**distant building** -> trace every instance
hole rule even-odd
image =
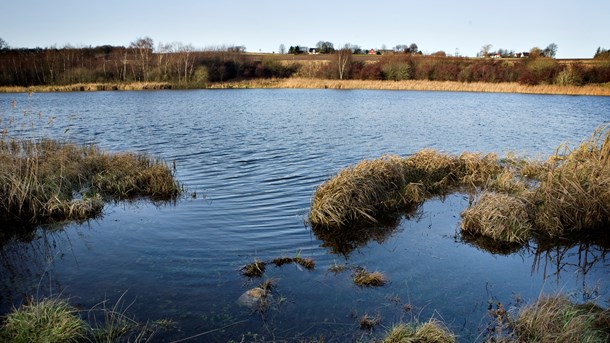
[[[368,53],[370,55],[376,55],[377,53],[378,52],[374,50],[376,49],[370,49]]]

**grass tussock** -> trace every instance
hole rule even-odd
[[[21,343],[38,342],[79,342],[85,340],[87,327],[85,323],[78,315],[76,309],[72,308],[65,300],[55,299],[46,299],[41,301],[31,301],[30,303],[22,305],[19,309],[15,309],[7,315],[1,328],[0,338],[7,342]]]
[[[381,319],[379,315],[373,316],[366,314],[362,316],[361,316],[359,320],[359,326],[361,330],[366,330],[370,331],[374,329],[373,328],[381,323]]]
[[[373,272],[369,272],[362,268],[358,268],[353,275],[353,281],[357,286],[364,287],[373,287],[384,286],[387,282],[386,276],[382,273],[377,271]]]
[[[610,341],[610,312],[592,304],[575,304],[571,302],[564,296],[543,296],[536,302],[523,308],[519,313],[514,323],[514,330],[520,342],[606,342]]]
[[[373,160],[366,160],[340,171],[332,178],[317,188],[312,201],[309,219],[313,226],[334,229],[375,224],[400,212],[409,212],[418,206],[426,199],[432,196],[446,194],[461,187],[475,187],[483,185],[501,171],[495,154],[483,155],[465,153],[459,156],[452,156],[432,150],[423,150],[413,155],[405,158],[389,155]]]
[[[482,196],[474,205],[462,212],[462,216],[461,231],[464,236],[474,237],[485,236],[497,242],[524,244],[529,240],[531,234],[532,228],[529,217],[528,205],[521,198],[510,195],[495,193],[487,193]]]
[[[312,224],[333,227],[351,226],[357,223],[374,223],[382,216],[416,204],[404,194],[404,189],[407,185],[406,170],[402,159],[397,156],[385,156],[379,159],[363,161],[354,166],[342,170],[334,177],[318,187],[312,201],[311,211],[309,217]]]
[[[602,229],[606,229],[610,223],[610,129],[604,127],[597,130],[591,137],[572,150],[565,146],[558,148],[557,153],[549,159],[555,162],[547,171],[540,176],[540,185],[533,196],[533,200],[537,205],[535,216],[535,221],[537,226],[544,229],[544,233],[554,237]]]
[[[174,178],[172,170],[162,161],[154,160],[144,154],[124,153],[111,154],[103,152],[94,146],[81,146],[49,140],[23,140],[4,138],[0,142],[0,222],[11,222],[32,225],[65,220],[83,220],[100,215],[103,207],[103,200],[112,199],[118,200],[139,197],[148,197],[154,200],[173,200],[180,194],[181,188]]]
[[[381,342],[386,343],[452,343],[456,342],[456,336],[441,322],[435,319],[431,319],[423,324],[416,324],[412,323],[408,324],[402,323],[395,325],[386,333]]]

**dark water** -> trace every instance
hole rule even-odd
[[[408,155],[426,147],[452,153],[468,151],[508,153],[540,157],[550,155],[561,142],[576,143],[588,137],[598,125],[610,122],[610,98],[435,92],[299,90],[218,90],[206,91],[113,92],[17,95],[0,94],[0,116],[27,123],[16,128],[24,134],[53,136],[82,143],[96,142],[103,149],[114,151],[142,151],[177,163],[177,179],[198,196],[179,200],[176,205],[154,205],[147,202],[107,204],[102,219],[80,225],[70,224],[61,230],[40,232],[33,242],[14,242],[1,248],[0,310],[5,313],[25,295],[61,294],[77,305],[87,309],[106,299],[116,301],[122,294],[132,304],[128,311],[140,320],[168,318],[177,322],[180,329],[156,336],[157,341],[169,341],[215,330],[192,341],[241,341],[242,334],[251,333],[246,340],[258,339],[277,340],[324,336],[327,341],[352,341],[372,334],[359,330],[357,318],[365,314],[380,316],[382,324],[371,333],[376,335],[400,320],[439,318],[466,342],[475,341],[488,322],[486,311],[489,300],[509,305],[534,299],[542,292],[565,292],[580,301],[592,299],[607,307],[610,300],[610,263],[599,246],[583,244],[536,253],[536,246],[507,256],[493,254],[456,240],[460,212],[468,205],[468,197],[459,194],[428,201],[414,218],[406,219],[379,241],[373,240],[346,255],[336,254],[315,236],[305,222],[311,197],[316,187],[346,165],[387,153]],[[292,265],[268,266],[264,278],[275,278],[274,305],[265,314],[253,313],[236,303],[241,294],[261,281],[242,278],[238,269],[251,261],[298,255],[315,259],[316,267],[312,272]],[[327,269],[335,263],[385,272],[391,283],[381,288],[359,288],[351,282],[350,270],[336,275]],[[38,122],[36,134],[29,131],[28,121]],[[49,116],[56,117],[53,126],[45,127]]]

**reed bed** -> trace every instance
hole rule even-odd
[[[555,296],[542,296],[536,302],[525,307],[521,310],[513,324],[515,333],[519,342],[595,342],[604,343],[610,341],[610,312],[591,303],[581,304],[571,303],[565,296],[557,295]]]
[[[121,90],[125,91],[142,90],[159,90],[177,88],[170,83],[162,82],[132,82],[130,83],[83,83],[64,85],[54,85],[32,86],[25,87],[17,86],[8,86],[0,87],[0,93],[19,93],[42,92],[68,92],[91,91],[106,91]]]
[[[470,92],[512,93],[535,94],[589,95],[598,96],[610,96],[610,88],[602,85],[569,86],[555,85],[527,85],[506,82],[500,83],[444,81],[414,80],[391,81],[373,80],[332,80],[312,78],[288,78],[284,79],[264,79],[218,83],[209,85],[210,88],[291,88],[314,89],[358,89],[436,91]]]
[[[165,163],[141,154],[125,153],[110,154],[100,151],[96,146],[81,146],[49,140],[34,140],[10,139],[6,137],[0,140],[0,222],[18,223],[26,225],[35,225],[66,220],[85,220],[101,214],[104,200],[120,200],[141,197],[148,197],[156,201],[165,201],[175,199],[181,192],[180,186],[174,179],[172,170]]]

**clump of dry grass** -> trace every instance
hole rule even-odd
[[[529,342],[608,342],[610,338],[610,312],[590,303],[586,304],[575,304],[569,301],[565,296],[558,295],[556,296],[543,296],[534,303],[523,308],[519,313],[514,323],[514,329],[519,341]]]
[[[81,146],[49,140],[26,140],[3,137],[0,141],[0,222],[14,222],[30,225],[66,220],[85,220],[99,215],[103,207],[103,199],[126,199],[136,197],[149,197],[154,200],[174,200],[181,192],[181,188],[175,180],[171,169],[164,162],[151,160],[147,155],[127,153],[110,154],[100,151],[96,146]]]
[[[317,188],[312,201],[309,219],[314,227],[324,227],[334,229],[375,224],[398,213],[413,210],[428,197],[446,194],[464,186],[479,188],[502,171],[494,154],[484,155],[465,153],[459,156],[452,156],[432,150],[422,150],[407,158],[389,155],[373,160],[366,160],[345,169]]]
[[[524,244],[529,240],[532,230],[532,226],[530,223],[528,207],[526,201],[518,197],[504,194],[494,193],[486,193],[472,206],[462,212],[461,232],[463,236],[476,237],[483,236],[502,243],[511,243]]]
[[[369,272],[363,268],[359,268],[354,271],[353,278],[353,282],[357,285],[361,287],[376,287],[385,285],[387,283],[387,279],[383,273],[377,271],[373,272]]]
[[[452,343],[456,342],[456,336],[441,322],[435,319],[431,319],[423,324],[418,324],[412,323],[408,324],[402,323],[395,325],[387,332],[381,342],[386,343]]]
[[[249,277],[260,277],[264,274],[266,267],[266,263],[262,261],[256,260],[255,261],[246,265],[241,268],[241,271],[242,275]]]
[[[334,177],[318,187],[312,200],[311,211],[309,217],[311,223],[316,226],[335,227],[343,227],[366,223],[376,223],[378,219],[390,213],[394,213],[404,208],[415,205],[413,201],[405,196],[404,189],[407,184],[405,165],[400,157],[390,155],[374,160],[366,160],[342,170]]]
[[[610,130],[606,127],[602,127],[595,132],[589,140],[582,143],[572,151],[566,146],[560,147],[555,155],[551,157],[550,161],[557,161],[540,178],[540,184],[533,197],[533,201],[537,204],[535,220],[536,225],[547,235],[555,237],[599,229],[607,228],[610,223]]]

